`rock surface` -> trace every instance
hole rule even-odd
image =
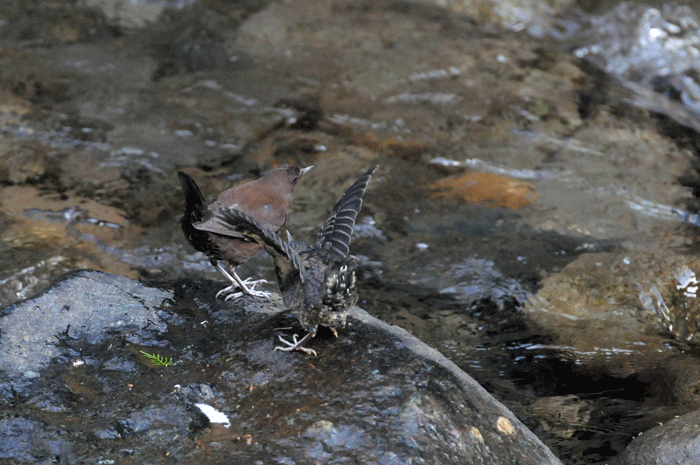
[[[667,465],[700,463],[700,411],[696,411],[671,420],[664,424],[645,432],[634,440],[623,453],[619,455],[613,463],[617,465]]]
[[[700,372],[696,362],[680,359],[677,355],[678,347],[696,343],[700,333],[700,304],[697,297],[697,279],[694,271],[700,267],[700,263],[696,257],[669,253],[663,255],[626,251],[618,252],[585,254],[570,263],[559,273],[542,279],[542,286],[527,302],[522,312],[553,336],[552,346],[561,346],[561,356],[580,366],[596,367],[614,377],[658,378],[647,390],[663,391],[666,397],[673,397],[688,407],[697,407],[700,403],[697,388]],[[675,337],[673,344],[669,344],[669,334]]]
[[[24,462],[36,461],[146,463],[168,459],[183,463],[336,463],[423,463],[560,464],[559,460],[501,404],[450,361],[403,330],[383,323],[356,307],[338,339],[320,333],[311,344],[320,357],[274,352],[278,331],[288,336],[299,325],[281,309],[279,298],[267,303],[248,299],[225,303],[213,298],[220,283],[208,281],[183,281],[151,287],[119,276],[92,271],[70,273],[43,294],[5,309],[1,320],[3,360],[0,390],[4,407],[12,408],[13,414],[0,420],[0,458]],[[144,353],[161,356],[168,366],[160,366]]]
[[[83,340],[94,345],[112,332],[121,333],[130,341],[130,332],[139,332],[144,328],[156,335],[167,329],[154,310],[155,306],[170,297],[171,293],[144,286],[139,283],[117,275],[91,272],[69,274],[66,280],[60,281],[40,295],[31,300],[31,305],[25,302],[5,309],[0,324],[0,351],[4,355],[0,361],[0,369],[12,377],[21,374],[32,378],[41,367],[49,364],[52,359],[62,355],[62,346],[50,343],[55,339],[68,341]]]

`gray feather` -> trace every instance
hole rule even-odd
[[[340,261],[347,257],[356,219],[362,205],[362,199],[371,177],[378,167],[376,166],[367,172],[350,186],[333,208],[331,214],[322,227],[317,238],[316,247],[325,254],[324,261],[328,262],[335,261]]]

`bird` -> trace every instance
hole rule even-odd
[[[248,277],[244,282],[237,274],[235,268],[250,259],[263,249],[258,244],[245,238],[234,228],[221,228],[213,221],[215,212],[219,210],[232,207],[244,212],[271,231],[279,231],[285,224],[289,215],[289,208],[293,192],[300,179],[314,167],[313,165],[302,169],[292,165],[286,164],[273,168],[257,180],[230,188],[206,203],[198,186],[192,177],[181,171],[177,173],[185,195],[185,212],[180,221],[186,239],[193,248],[207,255],[212,265],[218,269],[230,282],[229,286],[219,291],[216,295],[228,294],[225,299],[237,298],[245,294],[255,297],[268,298],[270,293],[254,290],[256,285],[266,282],[265,280],[252,281]],[[227,262],[228,270],[220,263]],[[238,287],[241,292],[235,292]]]
[[[299,350],[316,357],[316,351],[302,346],[315,335],[319,326],[327,326],[337,338],[337,327],[344,327],[349,309],[357,303],[356,276],[357,258],[349,254],[349,245],[351,241],[355,222],[362,205],[363,197],[371,177],[378,167],[374,166],[354,182],[341,197],[320,230],[313,246],[301,241],[294,240],[288,230],[286,242],[275,232],[248,214],[234,208],[219,209],[213,215],[220,228],[239,232],[246,238],[257,243],[272,256],[279,287],[284,304],[297,318],[308,334],[298,341],[295,333],[292,342],[278,336],[285,346],[279,346],[274,349],[288,352]]]

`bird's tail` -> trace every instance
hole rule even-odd
[[[193,222],[201,221],[203,217],[204,203],[204,199],[201,192],[193,178],[181,171],[178,174],[185,196],[185,203],[186,207],[185,211],[186,215],[190,217]]]

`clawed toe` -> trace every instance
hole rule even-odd
[[[268,282],[264,279],[253,280],[249,277],[242,281],[235,272],[235,268],[231,267],[231,274],[220,264],[215,265],[219,271],[231,281],[231,285],[223,289],[216,294],[216,298],[217,298],[224,294],[228,294],[224,300],[234,299],[246,295],[259,298],[268,299],[270,298],[270,293],[254,290],[254,286]]]
[[[278,337],[280,341],[287,345],[287,347],[276,346],[274,350],[277,351],[290,352],[295,350],[299,350],[309,355],[317,356],[317,353],[312,349],[302,347],[302,344],[306,342],[309,339],[315,335],[310,332],[300,340],[297,340],[298,336],[297,334],[293,334],[293,342],[286,341],[280,334]]]
[[[270,293],[262,291],[258,291],[254,289],[255,286],[262,283],[266,283],[267,281],[263,279],[257,280],[251,280],[250,278],[246,278],[246,280],[240,281],[238,283],[241,290],[241,294],[245,294],[254,297],[265,299],[270,299]]]
[[[221,294],[231,293],[225,297],[225,300],[234,299],[247,295],[256,298],[266,299],[270,299],[271,295],[269,292],[261,291],[257,291],[251,288],[242,289],[235,292],[232,292],[237,288],[230,286],[224,289],[223,289],[216,294],[217,299]]]
[[[233,292],[237,290],[237,286],[232,285],[220,290],[216,295],[216,298],[218,298],[222,295],[229,294],[225,299],[226,300],[240,296],[243,293],[239,292]]]
[[[243,296],[245,294],[242,292],[234,292],[226,296],[224,300],[227,301],[230,299],[235,299]],[[218,293],[217,296],[218,298]]]
[[[266,284],[268,281],[264,279],[252,280],[253,279],[249,277],[244,280],[243,281],[244,284],[251,287],[251,288],[259,284]]]
[[[256,291],[252,289],[249,289],[248,295],[254,297],[264,299],[270,299],[271,295],[269,292],[261,291]]]
[[[223,295],[226,295],[225,300],[235,299],[243,296],[244,295],[248,295],[252,297],[270,300],[271,294],[268,292],[255,290],[253,286],[268,282],[263,279],[253,281],[249,278],[241,282],[243,286],[234,281],[231,285],[217,292],[216,299]]]

